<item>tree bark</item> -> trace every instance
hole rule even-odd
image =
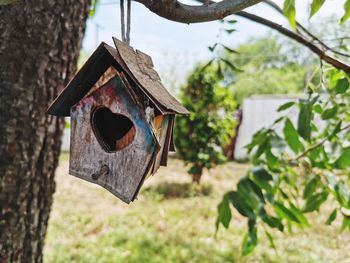
[[[200,0],[200,2],[204,2],[203,6],[194,5],[190,5],[184,4],[179,1],[175,0],[134,0],[140,3],[147,7],[150,11],[160,16],[169,20],[187,24],[205,22],[222,19],[230,15],[242,10],[246,8],[257,4],[264,0],[224,0],[216,2],[214,1]]]
[[[54,174],[57,166],[60,149],[60,140],[64,126],[64,119],[46,115],[46,110],[50,104],[74,73],[83,35],[89,8],[90,0],[67,0],[63,1],[43,0],[27,1],[0,7],[0,165],[0,262],[41,262],[45,235],[55,187]]]

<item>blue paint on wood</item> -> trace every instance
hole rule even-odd
[[[154,151],[155,147],[155,143],[154,138],[151,132],[150,128],[147,123],[141,115],[140,110],[144,110],[139,108],[132,99],[130,95],[127,91],[127,89],[122,83],[120,79],[121,78],[115,77],[113,80],[113,85],[116,92],[116,96],[120,98],[119,101],[120,101],[126,106],[127,110],[130,114],[132,116],[132,120],[134,123],[134,125],[141,129],[145,132],[146,140],[149,144],[145,144],[143,150],[144,150],[151,154]]]

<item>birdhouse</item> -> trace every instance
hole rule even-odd
[[[57,116],[71,116],[71,137],[69,171],[70,174],[103,187],[122,200],[127,203],[134,200],[146,177],[155,173],[161,165],[166,167],[169,150],[174,150],[173,140],[174,114],[188,114],[187,110],[164,88],[158,74],[153,68],[152,59],[147,55],[114,38],[115,48],[104,43],[100,45],[48,109],[48,113]]]

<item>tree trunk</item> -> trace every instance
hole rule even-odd
[[[62,1],[44,0],[20,1],[15,5],[0,6],[0,188],[0,262],[41,262],[44,240],[55,187],[54,175],[58,160],[60,148],[60,140],[64,126],[64,119],[46,115],[46,110],[50,104],[74,73],[83,35],[89,8],[90,0],[68,0]]]
[[[198,184],[199,186],[200,182],[203,172],[204,167],[202,167],[202,164],[195,164],[196,169],[195,173],[192,174],[192,182]]]

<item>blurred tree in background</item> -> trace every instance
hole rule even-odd
[[[318,66],[315,56],[311,56],[307,53],[303,54],[301,50],[293,42],[284,40],[284,41],[277,36],[271,34],[265,37],[250,39],[247,43],[239,45],[235,50],[224,45],[220,51],[217,45],[209,48],[219,50],[218,58],[210,61],[207,67],[203,70],[198,66],[194,69],[190,77],[182,88],[182,93],[181,98],[183,103],[192,112],[190,118],[189,122],[195,120],[194,127],[200,116],[205,114],[201,113],[205,108],[202,104],[206,105],[204,100],[199,102],[203,103],[198,107],[192,103],[192,97],[188,95],[200,86],[208,91],[199,91],[204,93],[207,92],[212,96],[224,87],[231,100],[233,96],[235,103],[240,105],[246,97],[256,94],[292,94],[301,93],[303,90],[310,71]],[[185,160],[202,162],[209,155],[201,155],[201,158],[197,157],[198,151],[197,147],[182,147],[186,144],[190,144],[192,142],[184,142],[180,135],[176,142],[180,156]],[[235,126],[231,131],[224,131],[225,139],[220,139],[220,153],[223,149],[228,160],[233,158],[235,134]],[[203,131],[202,127],[190,131],[186,130],[184,119],[180,121],[178,134],[182,134],[189,132],[198,136],[203,144],[210,144],[211,135],[203,136]],[[201,164],[196,166],[189,172],[192,174],[202,174],[202,167],[211,168]],[[226,117],[234,119],[235,124],[239,126],[239,113],[237,112],[236,117],[232,114]],[[214,158],[214,162],[206,161],[208,164],[212,163],[219,164],[218,158]],[[217,100],[218,105],[215,107],[221,107],[221,100]],[[222,136],[219,134],[212,134],[215,136]],[[194,115],[199,115],[194,119]],[[203,123],[207,120],[203,118]],[[196,156],[195,160],[192,156]],[[208,140],[207,143],[203,140]]]
[[[234,70],[230,67],[224,67],[224,73],[226,77],[230,82],[229,84],[234,92],[237,102],[241,104],[244,98],[248,97],[254,94],[294,94],[302,92],[308,74],[317,62],[314,56],[308,57],[303,56],[299,48],[295,48],[295,44],[290,41],[281,41],[281,39],[273,35],[261,38],[253,38],[245,44],[238,46],[235,53],[225,52],[223,56],[228,60],[233,61],[241,71]]]
[[[234,134],[235,122],[233,115],[236,105],[233,94],[230,90],[221,85],[222,77],[218,72],[218,64],[211,64],[206,66],[198,65],[195,69],[189,76],[186,83],[181,89],[180,98],[183,104],[190,112],[189,117],[179,117],[176,122],[175,139],[178,154],[190,165],[189,173],[193,176],[193,181],[199,184],[204,168],[210,169],[217,164],[223,163],[226,159],[223,153],[223,148]]]

